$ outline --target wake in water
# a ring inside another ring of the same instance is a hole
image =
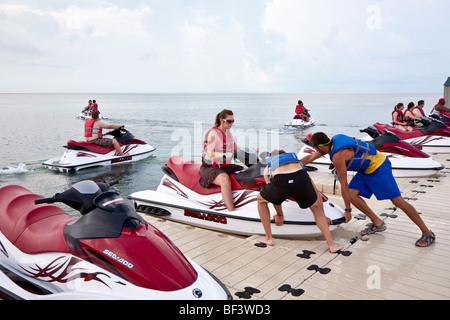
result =
[[[24,163],[21,163],[17,166],[19,167],[11,167],[1,168],[0,171],[0,175],[15,174],[20,173],[24,173],[29,172],[29,171]]]

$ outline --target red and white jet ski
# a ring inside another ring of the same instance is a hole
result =
[[[110,165],[120,163],[136,161],[146,158],[151,155],[155,148],[143,141],[136,138],[130,132],[123,128],[117,128],[104,135],[112,135],[121,144],[121,148],[124,153],[130,154],[126,156],[119,156],[112,145],[108,148],[82,141],[78,141],[69,140],[65,148],[67,149],[61,157],[53,158],[44,162],[43,165],[47,168],[58,170],[62,172],[77,171],[83,169],[94,167]]]
[[[147,222],[131,208],[118,193],[107,191],[108,184],[89,181],[81,181],[68,190],[53,197],[45,199],[20,186],[12,185],[0,188],[0,298],[25,299],[191,299],[227,299],[231,297],[227,289],[213,276],[185,256],[164,234]],[[83,216],[79,219],[75,219],[58,207],[48,203],[62,202],[79,211]]]
[[[306,128],[311,127],[315,125],[315,121],[311,116],[307,122],[301,117],[302,116],[296,115],[291,122],[286,123],[285,126],[287,127],[302,128]]]
[[[402,140],[394,134],[388,131],[382,135],[373,127],[369,127],[361,131],[369,134],[370,138],[360,139],[374,145],[378,151],[385,153],[392,165],[393,173],[394,177],[400,178],[413,177],[428,177],[436,174],[445,167],[427,154],[410,144]],[[314,167],[320,172],[332,172],[331,162],[328,154],[312,162],[310,166]],[[300,151],[298,155],[299,159],[316,152],[313,148],[309,146],[308,136],[304,141],[305,145]],[[351,171],[349,174],[353,174]]]
[[[385,129],[393,133],[406,142],[412,144],[413,146],[420,147],[425,153],[450,153],[450,128],[441,121],[434,119],[430,120],[432,121],[422,120],[424,126],[410,132],[403,132],[390,125],[377,123],[373,125],[380,133],[384,134]]]
[[[259,162],[240,172],[230,176],[232,183],[233,196],[235,205],[235,212],[229,212],[225,206],[219,186],[213,186],[207,189],[203,188],[199,185],[200,173],[199,174],[200,164],[186,160],[179,156],[172,156],[162,169],[165,174],[156,190],[147,190],[133,193],[128,198],[133,199],[137,212],[158,216],[170,220],[228,233],[244,235],[265,234],[258,213],[256,197],[261,189],[265,184],[262,174],[265,166],[265,162]],[[292,238],[299,238],[307,236],[319,236],[321,233],[315,222],[312,212],[308,209],[301,209],[295,201],[288,200],[283,203],[284,221],[284,226],[272,225],[272,232],[275,237]],[[333,222],[329,230],[335,230],[340,223],[344,222],[344,210],[330,200],[323,194],[325,215]],[[269,205],[272,215],[276,213],[273,206]]]

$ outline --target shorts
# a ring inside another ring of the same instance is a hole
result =
[[[108,138],[99,138],[89,141],[89,143],[95,144],[100,146],[108,148],[112,146],[113,142],[113,140]]]
[[[357,173],[353,178],[349,184],[349,189],[359,190],[359,196],[369,199],[372,195],[376,196],[377,200],[390,200],[401,196],[401,194],[396,181],[392,173],[392,168],[390,160],[386,159],[384,163],[375,171],[371,174]]]
[[[317,200],[317,194],[308,174],[307,174],[305,170],[300,170],[296,172],[285,174],[276,174],[271,183],[265,185],[260,192],[261,197],[270,202],[276,205],[280,205],[287,199],[291,197],[295,199],[295,200],[302,209],[310,208]]]
[[[230,167],[215,167],[208,165],[206,165],[202,164],[200,168],[200,172],[201,178],[200,176],[199,182],[200,186],[204,188],[209,188],[217,176],[222,173],[231,174],[232,174],[238,171],[242,171],[244,168],[241,166],[237,165],[233,165]]]

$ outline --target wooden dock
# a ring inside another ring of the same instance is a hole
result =
[[[388,229],[381,233],[362,237],[358,234],[370,220],[353,219],[350,223],[341,225],[333,234],[334,239],[345,246],[343,254],[330,254],[323,238],[296,240],[276,239],[274,247],[258,247],[255,240],[257,236],[245,237],[221,233],[168,221],[144,215],[147,220],[161,230],[180,248],[182,252],[219,278],[228,288],[234,299],[281,300],[319,300],[323,299],[334,300],[378,300],[382,299],[393,300],[450,299],[450,155],[432,155],[447,168],[433,178],[407,178],[397,179],[402,194],[421,214],[423,220],[436,235],[437,239],[435,244],[427,248],[416,248],[414,243],[421,236],[421,232],[403,212],[395,209],[390,201],[378,201],[371,199],[368,204],[386,221]],[[339,188],[333,196],[333,177],[329,174],[321,174],[312,172],[311,176],[317,187],[336,202],[342,205]],[[357,218],[361,213],[354,209],[353,216]]]

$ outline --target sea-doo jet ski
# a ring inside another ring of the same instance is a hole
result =
[[[89,120],[92,119],[92,114],[87,112],[82,111],[77,117],[79,119],[85,120]],[[102,114],[99,114],[99,120],[103,120],[110,119],[106,116],[103,116]]]
[[[386,154],[392,165],[393,175],[398,178],[415,177],[428,177],[436,174],[445,167],[427,154],[410,144],[402,140],[394,134],[388,131],[383,135],[379,133],[377,129],[372,126],[359,131],[369,134],[370,138],[364,139],[360,139],[375,146],[377,150]],[[331,162],[328,154],[312,162],[310,166],[315,167],[320,172],[332,172]],[[309,144],[308,138],[303,141],[305,143],[298,155],[299,159],[316,152]],[[349,174],[353,174],[351,171]]]
[[[206,189],[199,186],[200,172],[199,174],[200,164],[192,161],[188,161],[179,156],[172,156],[162,168],[165,174],[156,190],[147,190],[133,193],[128,197],[134,201],[137,212],[163,217],[162,218],[214,230],[235,234],[245,235],[264,234],[263,227],[258,213],[256,197],[265,183],[262,173],[266,165],[264,161],[255,162],[247,169],[238,173],[230,175],[235,207],[235,212],[229,212],[225,206],[219,186],[212,186]],[[272,225],[273,237],[296,238],[321,235],[320,229],[316,226],[313,214],[310,209],[300,209],[296,201],[288,200],[283,203],[284,225],[280,226]],[[345,221],[343,209],[323,195],[325,215],[333,222],[329,230],[335,230],[339,224]],[[272,214],[275,214],[273,206],[269,205]]]
[[[290,127],[301,128],[305,128],[310,127],[315,125],[315,120],[311,117],[310,117],[308,122],[305,121],[301,116],[297,115],[296,115],[291,122],[286,123],[285,126]]]
[[[119,163],[137,161],[148,157],[156,148],[139,139],[135,138],[132,133],[123,128],[117,128],[104,135],[112,135],[121,145],[122,153],[129,153],[125,156],[119,156],[112,145],[108,148],[83,141],[79,141],[69,140],[65,148],[67,149],[61,157],[53,158],[44,162],[43,165],[47,168],[58,170],[62,172],[76,171],[87,168],[93,167],[104,166]]]
[[[429,120],[422,118],[423,126],[410,132],[403,132],[390,125],[377,123],[373,125],[380,133],[385,134],[385,129],[393,133],[406,142],[411,144],[414,146],[422,148],[423,151],[427,153],[450,153],[450,128],[440,120],[433,119]]]
[[[109,185],[105,183],[96,183],[92,181],[80,181],[64,192],[59,193],[50,198],[43,198],[20,186],[12,185],[0,188],[0,297],[16,299],[191,299],[228,299],[232,297],[220,281],[188,258],[159,230],[147,222],[116,192],[108,191]],[[78,219],[72,217],[60,208],[49,203],[61,202],[79,211],[83,216]]]

